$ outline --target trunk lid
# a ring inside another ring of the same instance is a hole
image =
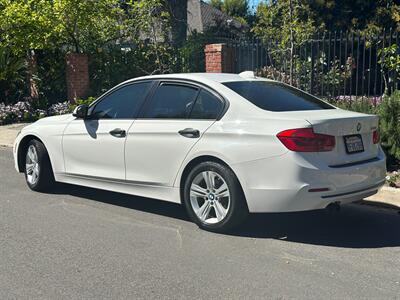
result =
[[[301,117],[310,123],[315,133],[325,134],[335,136],[336,145],[332,151],[326,152],[320,152],[316,153],[323,163],[331,166],[335,166],[371,159],[377,156],[379,151],[378,144],[373,144],[373,131],[378,129],[378,117],[374,115],[370,115],[338,109],[327,109],[325,110],[316,110],[291,112],[285,113],[297,118]],[[361,136],[364,149],[362,152],[349,153],[346,149],[345,137],[353,135]]]
[[[321,152],[317,154],[329,165],[334,166],[370,159],[378,156],[378,145],[373,143],[373,131],[378,129],[378,117],[374,115],[370,115],[353,112],[337,109],[333,110],[313,111],[308,113],[305,118],[312,126],[315,133],[327,134],[335,136],[336,140],[336,145],[333,151],[327,152]],[[361,136],[364,151],[352,153],[348,153],[346,150],[345,136],[353,136],[351,135]]]

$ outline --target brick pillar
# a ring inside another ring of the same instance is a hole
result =
[[[207,44],[205,47],[206,73],[234,73],[234,58],[233,49],[225,44]]]
[[[89,87],[89,80],[88,59],[88,55],[79,53],[66,53],[66,71],[67,89],[68,101],[73,102],[77,99],[86,97]]]

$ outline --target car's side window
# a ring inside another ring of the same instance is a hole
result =
[[[111,93],[107,95],[96,104],[90,113],[93,118],[106,119],[129,119],[136,118],[140,108],[144,101],[153,83],[154,82],[149,81],[145,81],[147,82],[142,82],[130,84],[122,87]]]
[[[187,85],[167,83],[162,83],[157,89],[152,97],[145,105],[142,117],[147,118],[179,119],[187,119],[198,94],[199,88]]]
[[[191,113],[190,118],[193,119],[217,119],[221,112],[223,108],[223,102],[210,92],[206,90],[202,89],[199,94]]]

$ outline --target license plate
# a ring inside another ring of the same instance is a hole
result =
[[[363,152],[364,150],[364,148],[361,135],[357,134],[357,135],[344,136],[344,139],[346,148],[346,152],[350,154],[353,153]]]

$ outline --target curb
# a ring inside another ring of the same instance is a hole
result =
[[[374,207],[387,209],[394,210],[398,211],[400,215],[400,208],[399,206],[383,202],[372,201],[363,199],[364,200],[361,200],[354,203],[356,203],[361,205],[365,205],[372,206]]]
[[[400,189],[386,186],[383,186],[379,191],[378,193],[372,196],[362,200],[359,202],[362,204],[378,207],[382,207],[382,208],[398,210],[400,214]]]

